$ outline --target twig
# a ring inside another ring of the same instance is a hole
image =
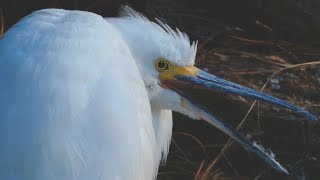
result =
[[[204,145],[201,141],[191,134],[183,132],[177,132],[174,134],[178,134],[191,137],[193,139],[199,144],[204,154],[206,154],[206,150]]]
[[[253,40],[240,37],[234,36],[230,36],[231,38],[244,42],[252,44],[261,45],[273,46],[277,43],[271,41],[267,41]]]
[[[275,46],[285,52],[291,56],[296,60],[299,60],[299,58],[294,54],[290,51],[283,47],[279,45]]]
[[[2,36],[4,32],[4,25],[5,27],[4,22],[4,15],[3,10],[4,9],[0,8],[1,23],[0,34],[0,36]]]
[[[226,160],[228,164],[234,172],[235,173],[237,177],[241,177],[240,176],[238,172],[233,166],[232,164],[227,157],[225,153],[223,153],[223,156],[225,160]]]
[[[257,115],[258,123],[257,124],[258,128],[258,132],[262,131],[261,130],[261,125],[260,112],[260,103],[258,100],[257,107]]]
[[[207,177],[210,172],[220,159],[222,156],[223,158],[223,153],[232,145],[234,141],[233,142],[231,138],[229,138],[227,142],[220,152],[212,162],[207,169],[203,174],[203,177]],[[250,113],[257,101],[255,100],[252,104],[250,108],[245,116],[241,122],[236,129],[238,130],[242,125]],[[267,82],[271,81],[268,78]],[[267,84],[266,82],[265,86]]]
[[[259,180],[266,172],[266,170],[264,170],[260,172],[254,179],[255,180]]]
[[[202,177],[207,177],[210,172],[216,164],[221,158],[225,152],[233,143],[234,142],[230,137],[227,142],[220,152],[216,157],[205,171]],[[315,61],[317,62],[310,62],[298,64],[292,65],[281,69],[276,71],[271,75],[263,86],[260,91],[261,92],[265,89],[267,85],[274,76],[281,72],[286,70],[304,66],[316,65],[320,65],[320,61]],[[250,108],[245,116],[236,129],[238,130],[244,123],[251,112],[253,108],[257,102],[257,100],[255,100],[252,104]]]
[[[172,142],[184,157],[186,161],[191,162],[191,161],[188,157],[187,155],[182,149],[176,142],[174,138],[172,138]]]
[[[253,58],[260,60],[264,62],[276,65],[282,67],[287,67],[291,65],[292,64],[287,63],[285,64],[279,63],[263,58],[256,55],[252,53],[242,51],[236,50],[232,50],[232,52],[233,52],[247,56]]]
[[[245,74],[259,74],[272,73],[276,71],[277,70],[279,69],[270,69],[272,70],[268,70],[254,71],[241,71],[231,72],[230,74],[242,75]]]
[[[256,24],[257,26],[262,28],[270,32],[274,31],[271,29],[273,28],[271,28],[268,26],[264,24],[258,20],[256,20]]]
[[[205,161],[203,160],[200,165],[200,166],[197,171],[195,175],[195,176],[194,180],[200,180],[200,173],[201,173],[205,163]]]

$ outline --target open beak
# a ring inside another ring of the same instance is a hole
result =
[[[190,88],[219,91],[250,98],[281,106],[303,116],[312,121],[317,121],[316,117],[304,110],[290,103],[274,97],[237,84],[223,79],[201,70],[193,66],[183,67],[174,66],[172,69],[165,72],[160,73],[160,79],[163,86],[172,90],[180,94],[184,99],[188,101],[187,105],[184,105],[187,110],[195,113],[202,119],[208,122],[227,134],[236,141],[242,145],[248,150],[256,154],[274,168],[284,173],[289,173],[274,159],[274,155],[266,153],[263,148],[251,142],[231,126],[217,117],[215,116],[200,104],[195,102],[186,91]]]

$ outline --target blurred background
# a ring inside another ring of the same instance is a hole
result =
[[[227,79],[258,90],[262,90],[268,93],[291,102],[304,108],[320,118],[320,0],[176,0],[7,0],[0,0],[0,34],[2,34],[21,18],[35,10],[46,8],[61,8],[74,10],[78,9],[94,12],[103,16],[116,16],[121,4],[128,4],[151,19],[157,18],[173,27],[177,27],[188,34],[192,40],[199,40],[196,63],[198,67]],[[257,103],[252,107],[253,101],[223,94],[209,94],[203,91],[200,97],[196,97],[201,101],[217,115],[230,123],[249,138],[269,149],[276,155],[276,159],[280,162],[292,173],[288,176],[280,174],[269,168],[263,163],[236,143],[227,143],[229,138],[218,130],[204,122],[191,120],[181,114],[174,114],[173,137],[166,166],[160,168],[158,179],[162,180],[185,179],[285,179],[320,179],[320,125],[306,123],[302,118],[283,109],[262,103]]]

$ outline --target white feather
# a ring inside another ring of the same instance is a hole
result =
[[[17,180],[87,180],[126,179],[146,180],[155,178],[158,163],[155,157],[156,150],[155,135],[153,128],[150,105],[146,89],[129,48],[115,28],[98,15],[86,12],[49,9],[38,11],[25,18],[7,32],[0,41],[0,163],[0,179]]]
[[[154,60],[160,57],[165,58],[173,64],[181,66],[189,66],[194,64],[197,42],[190,43],[188,36],[178,30],[174,31],[167,25],[157,20],[158,24],[151,22],[145,17],[125,5],[121,11],[121,17],[104,19],[98,15],[88,12],[51,9],[38,11],[24,18],[7,32],[0,40],[0,123],[0,179],[17,180],[91,180],[149,180],[155,178],[161,159],[165,161],[169,148],[172,131],[172,110],[188,114],[181,105],[182,100],[180,95],[159,85],[158,73],[153,66]]]
[[[119,13],[120,18],[106,18],[106,20],[115,26],[124,37],[124,38],[131,48],[136,59],[147,59],[141,56],[160,57],[165,58],[169,60],[174,64],[180,66],[189,66],[194,64],[197,48],[197,42],[190,43],[190,39],[187,35],[176,28],[176,31],[171,28],[166,24],[162,23],[160,20],[156,19],[157,23],[151,22],[146,17],[139,13],[135,11],[129,6],[122,6]],[[142,53],[141,51],[145,51]]]
[[[169,150],[171,139],[173,122],[172,119],[172,111],[170,110],[164,110],[153,106],[152,109],[153,125],[155,130],[155,134],[157,145],[156,152],[157,150],[157,155],[158,161],[160,158],[164,164],[166,161]]]

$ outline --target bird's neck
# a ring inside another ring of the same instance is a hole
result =
[[[152,111],[153,125],[155,131],[156,139],[157,157],[163,162],[165,162],[168,154],[169,152],[169,148],[171,140],[172,132],[173,121],[172,120],[172,111],[170,110],[166,110],[156,107],[152,107]]]

